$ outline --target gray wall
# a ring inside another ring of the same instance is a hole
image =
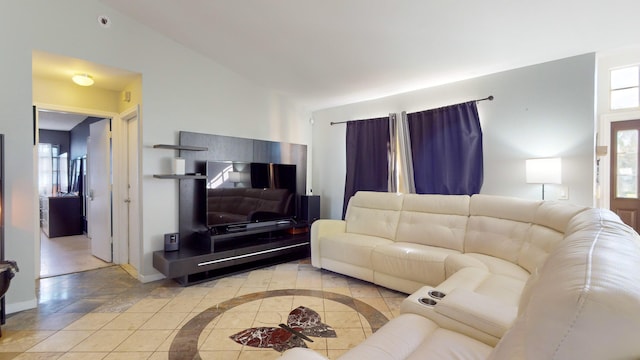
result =
[[[332,121],[372,118],[394,113],[419,111],[495,95],[495,100],[478,103],[484,138],[484,184],[480,193],[541,199],[541,186],[525,183],[525,162],[527,158],[559,156],[563,162],[562,184],[569,187],[569,202],[589,206],[593,204],[594,173],[594,102],[595,54],[583,55],[398,95],[314,112],[312,186],[314,193],[322,197],[322,216],[326,218],[340,218],[344,188],[345,164],[345,125],[328,125]],[[559,186],[547,185],[545,199],[557,199]]]
[[[90,124],[94,123],[98,121],[102,120],[102,118],[93,117],[89,117],[71,129],[70,134],[71,141],[70,146],[70,159],[77,159],[87,155],[87,139],[89,135]]]
[[[69,153],[70,149],[70,133],[67,131],[50,130],[40,129],[39,132],[39,143],[46,143],[54,145],[59,145],[59,154]]]

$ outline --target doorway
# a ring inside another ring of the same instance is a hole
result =
[[[126,166],[124,179],[126,179],[122,192],[124,200],[121,204],[123,208],[122,215],[122,223],[127,225],[122,227],[122,237],[128,240],[125,246],[121,247],[121,253],[120,258],[125,265],[124,268],[133,276],[138,278],[138,270],[142,264],[140,263],[142,250],[140,239],[140,226],[142,219],[140,203],[140,180],[141,176],[140,169],[140,149],[141,139],[140,128],[139,109],[137,106],[119,116],[123,123],[122,129],[123,131],[122,138],[126,139],[122,144],[127,148],[123,151],[126,156]]]
[[[95,110],[69,108],[58,106],[46,105],[47,111],[69,114],[82,114],[90,127],[105,119],[111,120],[109,144],[110,154],[106,172],[104,176],[108,193],[104,195],[108,208],[98,212],[96,218],[106,223],[99,234],[107,235],[109,257],[99,266],[122,265],[134,278],[139,278],[138,270],[141,265],[141,250],[140,229],[139,225],[141,220],[140,197],[140,169],[139,165],[140,153],[140,130],[139,107],[135,106],[120,114],[108,113]],[[91,189],[90,182],[85,174],[82,181],[85,187],[83,205],[86,212],[88,225],[84,229],[83,235],[91,234],[90,228],[92,220],[89,212]],[[92,161],[89,155],[81,173],[86,174]],[[93,237],[89,239],[89,251],[92,257],[102,257],[94,252],[91,244]],[[36,122],[40,124],[39,116],[42,108],[36,107]],[[87,266],[95,268],[96,264],[93,260]],[[90,130],[83,135],[85,139],[91,135]],[[108,220],[104,220],[103,214],[109,214]],[[44,260],[44,255],[40,253],[38,258]],[[42,245],[36,247],[43,251]],[[94,191],[94,198],[99,194]],[[43,272],[38,268],[37,273]],[[40,260],[37,264],[42,265]]]
[[[611,150],[610,157],[611,169],[610,174],[611,178],[610,183],[610,209],[620,216],[621,220],[638,231],[640,228],[640,184],[638,171],[640,160],[640,120],[629,120],[611,123]]]
[[[38,109],[38,189],[40,209],[40,277],[49,277],[95,269],[112,265],[111,261],[102,260],[92,254],[91,240],[87,231],[89,227],[87,208],[87,141],[91,124],[106,120],[86,114]]]
[[[111,163],[107,182],[110,188],[108,204],[110,208],[111,217],[109,226],[111,243],[109,247],[112,258],[110,264],[122,265],[132,264],[136,271],[141,266],[142,242],[139,227],[142,215],[131,214],[129,219],[128,203],[140,204],[140,183],[129,185],[135,188],[131,195],[126,195],[127,178],[126,159],[132,156],[140,158],[140,135],[137,136],[137,153],[133,155],[128,154],[126,131],[125,127],[128,117],[134,115],[137,134],[141,134],[138,105],[141,101],[142,83],[142,75],[125,69],[115,68],[81,59],[41,51],[32,50],[32,68],[34,115],[35,129],[39,127],[38,108],[68,115],[84,115],[81,120],[91,117],[102,119],[111,119]],[[89,74],[95,81],[95,85],[87,87],[79,86],[71,82],[71,74]],[[36,273],[40,273],[40,237],[35,237],[36,245]],[[38,131],[34,135],[34,143],[38,142]],[[34,163],[39,163],[34,151]],[[83,229],[83,235],[88,231],[86,225]],[[86,192],[83,202],[87,202]],[[137,249],[135,253],[128,249]],[[139,177],[141,171],[137,169]]]

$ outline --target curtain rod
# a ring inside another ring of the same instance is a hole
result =
[[[476,102],[484,101],[487,100],[492,101],[494,100],[494,96],[492,95],[489,96],[485,98],[473,100]],[[348,120],[346,121],[330,122],[330,125],[333,125],[347,123],[353,121],[360,121],[358,120]]]

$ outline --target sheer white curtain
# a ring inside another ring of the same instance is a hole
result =
[[[52,166],[53,162],[52,149],[52,145],[50,144],[40,143],[38,147],[39,153],[39,163],[38,180],[39,178],[38,186],[40,195],[45,196],[52,196],[53,180],[53,170]]]
[[[396,121],[396,130],[398,153],[397,158],[398,187],[397,191],[403,193],[416,193],[415,185],[413,163],[411,149],[411,141],[409,133],[407,117],[406,112],[402,112],[400,121]]]
[[[389,139],[392,139],[388,143],[388,192],[398,192],[397,163],[397,155],[396,150],[397,146],[396,133],[396,125],[397,123],[396,114],[390,112],[389,117]]]

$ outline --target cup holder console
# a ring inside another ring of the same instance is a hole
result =
[[[434,306],[439,302],[437,301],[443,299],[446,295],[446,294],[440,291],[436,290],[429,290],[427,294],[428,294],[428,297],[422,297],[418,298],[419,303],[429,306]]]
[[[433,306],[437,304],[437,301],[431,298],[422,297],[417,300],[421,303],[421,304],[429,306]]]

